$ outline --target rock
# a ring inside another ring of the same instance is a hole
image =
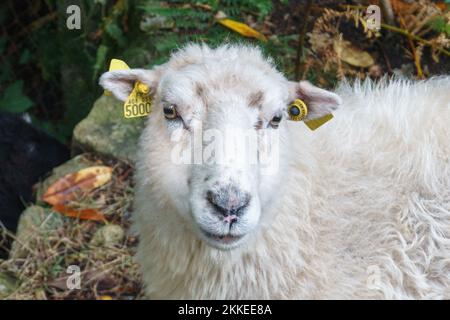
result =
[[[106,225],[97,230],[91,240],[91,245],[98,246],[113,246],[120,243],[124,239],[125,233],[121,227],[117,225]]]
[[[7,297],[18,287],[18,283],[17,280],[8,274],[4,272],[0,272],[0,299],[3,299]]]
[[[48,208],[44,208],[36,205],[34,205],[27,208],[22,214],[20,218],[16,235],[16,239],[13,243],[10,253],[10,259],[25,258],[29,252],[27,248],[32,249],[34,241],[37,239],[42,239],[47,236],[54,234],[57,229],[63,226],[65,217],[52,211]]]
[[[123,103],[119,101],[112,96],[106,96],[104,95],[97,100],[88,116],[75,127],[72,142],[72,151],[74,155],[82,151],[92,151],[106,156],[115,158],[129,162],[134,162],[137,148],[137,142],[144,125],[145,117],[126,119],[123,115]]]

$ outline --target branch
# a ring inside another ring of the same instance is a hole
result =
[[[382,8],[384,14],[386,18],[387,23],[391,25],[393,25],[395,22],[394,14],[392,6],[390,0],[380,0],[380,4]]]
[[[381,27],[391,31],[396,32],[412,39],[424,44],[428,46],[434,46],[432,45],[434,44],[427,40],[415,35],[411,33],[406,30],[393,26],[387,24],[381,23]],[[447,50],[443,48],[437,47],[436,48],[437,50],[442,53],[448,56],[450,56],[450,51]]]

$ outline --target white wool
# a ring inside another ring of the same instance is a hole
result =
[[[170,164],[170,146],[164,117],[155,111],[150,117],[141,138],[136,174],[135,225],[140,237],[137,259],[141,266],[147,295],[152,298],[227,299],[345,299],[364,298],[413,299],[450,298],[450,77],[441,77],[424,81],[384,80],[377,85],[369,81],[353,84],[344,83],[336,91],[342,99],[342,106],[334,113],[334,119],[315,131],[311,131],[301,122],[283,121],[281,141],[282,155],[286,163],[280,167],[282,181],[270,202],[262,208],[264,218],[250,240],[237,249],[222,251],[211,247],[202,241],[192,229],[189,218],[178,212],[189,209],[187,184],[179,178],[190,168]],[[239,46],[234,47],[224,46],[214,50],[207,47],[192,45],[175,54],[165,67],[156,98],[157,105],[165,83],[190,64],[211,66],[211,72],[203,74],[196,70],[188,75],[210,86],[226,86],[225,82],[242,81],[242,93],[260,86],[274,103],[288,103],[287,82],[256,49]],[[265,74],[266,78],[245,82],[246,77],[263,77],[250,66]],[[234,68],[239,68],[243,79],[232,78]],[[181,86],[177,94],[187,94],[183,99],[193,99]],[[176,200],[171,199],[170,192],[177,194]],[[216,60],[222,61],[219,68]]]

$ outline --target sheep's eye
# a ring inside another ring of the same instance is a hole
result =
[[[281,115],[278,115],[274,116],[270,122],[270,125],[274,128],[278,128],[279,125],[282,119],[282,116]]]
[[[168,106],[164,106],[163,109],[164,114],[165,118],[171,120],[175,119],[179,116],[175,105],[170,105]]]

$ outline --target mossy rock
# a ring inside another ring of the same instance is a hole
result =
[[[10,259],[25,258],[28,254],[29,250],[33,250],[33,241],[36,239],[43,239],[46,237],[55,235],[58,229],[64,225],[64,219],[68,219],[61,215],[52,211],[51,209],[34,205],[27,208],[22,214],[20,218],[15,240],[13,243],[10,253]]]
[[[144,125],[146,117],[127,119],[123,116],[123,103],[111,96],[107,96],[103,95],[97,100],[88,116],[75,127],[72,142],[72,152],[75,154],[84,151],[94,152],[106,156],[129,162],[134,164],[137,148],[137,142]]]
[[[118,225],[114,225],[110,224],[112,225],[107,225],[102,227],[96,231],[92,239],[91,240],[90,244],[94,246],[102,246],[109,247],[117,245],[121,243],[125,237],[125,233],[122,227]]]
[[[4,299],[6,298],[17,289],[18,285],[18,281],[13,276],[8,273],[4,272],[0,272],[0,299]]]

